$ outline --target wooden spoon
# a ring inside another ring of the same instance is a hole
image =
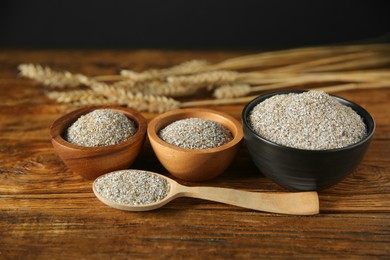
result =
[[[98,192],[97,183],[98,179],[93,182],[93,191],[98,199],[108,206],[122,210],[133,211],[146,211],[160,208],[172,200],[179,197],[189,197],[203,199],[237,206],[250,209],[261,211],[277,213],[299,215],[310,215],[319,213],[319,201],[317,192],[251,192],[226,188],[210,187],[190,187],[182,185],[169,178],[153,172],[146,172],[155,175],[160,178],[164,178],[170,185],[170,189],[166,197],[154,203],[139,205],[121,204],[107,198]],[[108,173],[98,178],[100,178],[112,173]]]

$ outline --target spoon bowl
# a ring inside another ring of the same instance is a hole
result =
[[[117,209],[129,211],[147,211],[159,208],[176,198],[183,197],[189,197],[208,200],[260,211],[284,214],[299,215],[311,215],[319,213],[319,202],[317,192],[252,192],[227,188],[211,187],[190,187],[182,185],[171,179],[165,176],[152,172],[137,170],[123,170],[123,174],[133,172],[141,172],[146,173],[151,176],[156,176],[166,181],[169,185],[169,190],[164,198],[156,202],[145,204],[134,205],[121,203],[118,203],[100,193],[98,187],[100,178],[107,177],[118,172],[111,172],[101,176],[94,181],[92,188],[95,195],[100,201],[109,206]],[[114,185],[119,183],[112,183]]]

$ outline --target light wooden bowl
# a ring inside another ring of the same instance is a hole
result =
[[[141,150],[146,137],[147,123],[146,119],[137,111],[129,108],[110,106],[99,106],[95,107],[83,108],[72,112],[63,116],[55,121],[51,127],[50,132],[52,140],[52,144],[56,152],[66,165],[69,168],[86,179],[94,179],[105,173],[117,170],[128,168],[136,158]],[[79,146],[66,141],[62,136],[65,130],[82,115],[86,114],[97,109],[110,109],[121,112],[126,115],[129,119],[133,120],[137,126],[137,132],[128,140],[115,145],[95,147],[89,147]]]
[[[214,178],[226,170],[233,160],[238,150],[243,139],[243,132],[241,123],[232,117],[224,113],[208,109],[189,108],[191,109],[180,109],[167,112],[156,117],[148,124],[148,136],[152,147],[157,157],[163,166],[173,175],[181,179],[189,181],[202,181]],[[164,141],[158,136],[158,132],[166,126],[178,120],[187,118],[200,118],[209,120],[220,123],[232,133],[233,137],[231,141],[221,146],[208,149],[185,149],[170,144]]]

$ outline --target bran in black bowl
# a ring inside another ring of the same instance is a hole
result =
[[[251,157],[255,164],[262,173],[280,185],[290,190],[320,190],[337,183],[358,167],[367,149],[375,130],[375,122],[369,113],[357,104],[341,98],[317,91],[294,91],[290,90],[270,93],[258,97],[245,106],[242,115],[245,143]]]

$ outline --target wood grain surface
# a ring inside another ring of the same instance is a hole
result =
[[[159,259],[163,258],[184,259],[257,259],[261,258],[310,259],[332,258],[353,259],[385,259],[390,257],[390,89],[345,91],[336,94],[355,102],[367,109],[376,120],[377,129],[369,150],[358,169],[341,182],[319,193],[320,201],[320,214],[312,216],[294,216],[265,213],[212,202],[189,198],[180,198],[155,211],[145,212],[125,212],[108,207],[95,198],[91,187],[92,181],[85,180],[68,169],[55,153],[50,141],[49,128],[56,119],[75,108],[57,104],[45,97],[43,88],[34,82],[18,76],[17,65],[21,63],[36,63],[91,75],[97,75],[117,73],[121,68],[129,68],[139,71],[149,68],[164,67],[192,59],[206,59],[213,62],[248,53],[243,51],[215,51],[105,50],[73,51],[23,50],[1,50],[0,55],[0,259]],[[242,146],[231,167],[220,177],[203,183],[179,182],[186,185],[199,185],[234,188],[252,191],[283,191],[283,189],[259,173]],[[157,160],[147,140],[140,155],[132,167],[162,173],[171,177]],[[210,107],[239,119],[244,105]],[[157,114],[143,113],[149,121]]]

